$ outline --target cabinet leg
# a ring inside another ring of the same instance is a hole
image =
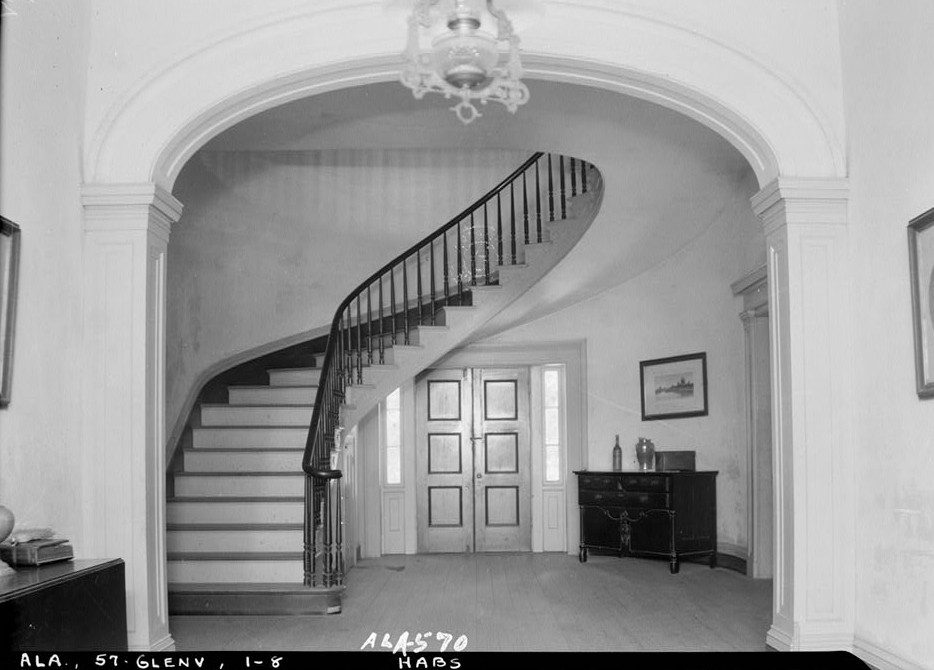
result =
[[[588,556],[588,552],[586,548],[582,547],[581,547],[579,551],[579,561],[582,563],[587,562]]]
[[[679,559],[675,558],[670,558],[670,574],[678,574],[680,566]]]
[[[717,567],[717,557],[716,552],[712,552],[710,556],[709,563],[709,567],[712,569]]]

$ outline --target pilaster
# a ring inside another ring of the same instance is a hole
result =
[[[753,208],[764,223],[767,246],[771,352],[774,502],[776,531],[776,543],[773,588],[773,622],[767,638],[768,645],[781,649],[851,649],[854,631],[854,545],[852,448],[849,427],[853,419],[850,392],[851,349],[849,345],[847,271],[847,183],[844,179],[776,179],[752,198]]]
[[[175,648],[168,627],[165,545],[164,355],[165,347],[165,261],[171,225],[179,219],[182,205],[158,184],[147,184],[88,184],[81,190],[84,213],[83,267],[84,293],[84,470],[82,474],[85,528],[81,552],[89,556],[124,558],[126,566],[128,644],[131,650],[163,650]]]

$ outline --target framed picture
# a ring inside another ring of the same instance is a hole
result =
[[[708,415],[706,353],[696,353],[672,357],[640,361],[640,377],[642,392],[642,421],[703,416]]]
[[[19,254],[20,230],[18,226],[4,217],[0,217],[0,408],[9,405],[12,370],[12,357]]]
[[[919,397],[934,397],[934,208],[910,221],[908,227],[908,235],[915,350],[915,361],[917,392]]]

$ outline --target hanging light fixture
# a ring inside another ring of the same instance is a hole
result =
[[[408,21],[408,44],[404,55],[406,63],[401,75],[402,83],[412,90],[415,98],[420,99],[428,92],[442,93],[446,98],[459,98],[460,102],[451,108],[465,125],[482,115],[474,103],[479,100],[482,105],[492,100],[502,104],[512,113],[529,100],[529,89],[520,79],[522,72],[517,39],[512,24],[503,11],[494,7],[493,0],[485,0],[486,13],[477,8],[477,0],[417,0]],[[438,32],[438,11],[432,15],[432,9],[439,4],[451,6],[442,16],[448,29]],[[430,48],[422,48],[422,32],[430,37]],[[495,36],[487,25],[495,22]],[[500,44],[507,49],[501,52]]]

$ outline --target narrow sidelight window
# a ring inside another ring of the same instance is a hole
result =
[[[565,427],[564,410],[564,365],[550,365],[543,368],[543,380],[544,450],[544,477],[546,482],[560,482],[562,469],[561,456],[563,451]]]
[[[402,485],[402,462],[401,445],[402,441],[401,428],[401,392],[398,388],[387,396],[383,406],[383,441],[385,453],[385,484],[390,485]]]

